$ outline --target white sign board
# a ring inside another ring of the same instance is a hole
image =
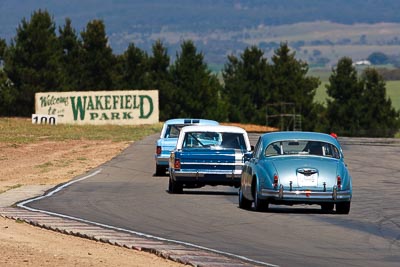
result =
[[[32,114],[32,124],[45,124],[56,125],[57,123],[57,116],[53,115],[48,115],[36,114]]]
[[[153,124],[159,122],[159,109],[158,90],[131,90],[127,91],[98,91],[76,92],[57,92],[35,93],[35,110],[36,114],[42,114],[57,116],[57,123],[102,125],[107,124],[128,125]]]

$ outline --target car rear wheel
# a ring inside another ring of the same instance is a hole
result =
[[[334,203],[323,203],[322,205],[321,203],[321,208],[323,212],[332,212],[334,208]]]
[[[254,193],[254,207],[256,211],[265,211],[267,210],[269,205],[268,201],[264,200],[259,198],[259,194],[257,189],[258,187],[258,180],[256,180],[256,183],[254,189],[253,187]]]
[[[239,189],[239,206],[241,209],[245,209],[247,210],[251,208],[251,206],[252,202],[244,197],[243,193],[241,189]]]
[[[162,176],[166,174],[166,170],[165,166],[160,165],[156,164],[156,171],[155,175],[158,176]]]
[[[183,188],[182,184],[173,180],[171,176],[169,179],[169,185],[168,189],[169,193],[174,194],[179,194],[183,192]]]
[[[339,214],[349,214],[350,208],[350,202],[338,202],[340,203],[336,203],[336,212]]]

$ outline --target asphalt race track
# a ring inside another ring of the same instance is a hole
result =
[[[390,145],[386,142],[346,138],[341,139],[346,160],[353,178],[353,199],[350,215],[326,214],[322,213],[319,206],[272,206],[269,212],[244,211],[238,208],[237,189],[228,187],[208,187],[184,190],[184,194],[176,195],[167,193],[168,177],[154,176],[155,168],[154,156],[156,135],[135,143],[111,161],[99,167],[100,173],[94,176],[71,185],[50,197],[30,203],[29,207],[67,215],[103,224],[153,235],[168,239],[181,241],[245,257],[249,259],[273,265],[288,266],[400,266],[400,140]],[[252,144],[257,139],[257,135],[251,135]]]

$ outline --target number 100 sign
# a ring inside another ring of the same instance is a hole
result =
[[[57,123],[57,116],[53,115],[37,114],[32,114],[32,124],[45,124],[56,125]]]

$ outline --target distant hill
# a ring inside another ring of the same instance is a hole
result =
[[[310,53],[315,61],[323,63],[333,59],[331,54],[324,54],[326,49],[315,49],[315,45],[356,45],[370,45],[379,46],[389,44],[398,46],[397,41],[400,37],[396,32],[386,35],[381,44],[369,39],[370,29],[349,35],[350,31],[343,32],[343,25],[347,25],[347,30],[358,24],[400,23],[400,1],[396,0],[302,0],[211,0],[133,0],[71,0],[67,1],[47,0],[0,0],[0,37],[9,41],[15,36],[16,28],[23,18],[29,19],[34,10],[45,9],[54,16],[57,26],[63,26],[66,17],[71,18],[73,25],[79,33],[89,21],[95,19],[104,19],[110,43],[115,53],[122,53],[131,42],[148,51],[156,39],[162,39],[169,48],[172,57],[179,48],[180,42],[184,39],[192,39],[205,55],[209,62],[222,65],[228,53],[238,53],[251,44],[259,45],[269,53],[282,41],[293,42],[292,47],[301,53],[307,47],[305,59],[310,60]],[[306,22],[310,31],[299,36],[292,31],[286,35],[276,30],[288,25],[298,25]],[[344,36],[337,36],[333,39],[326,37],[321,38],[314,33],[333,32],[335,25],[340,25]],[[377,24],[382,26],[383,31],[388,24]],[[322,20],[330,23],[321,24]]]

